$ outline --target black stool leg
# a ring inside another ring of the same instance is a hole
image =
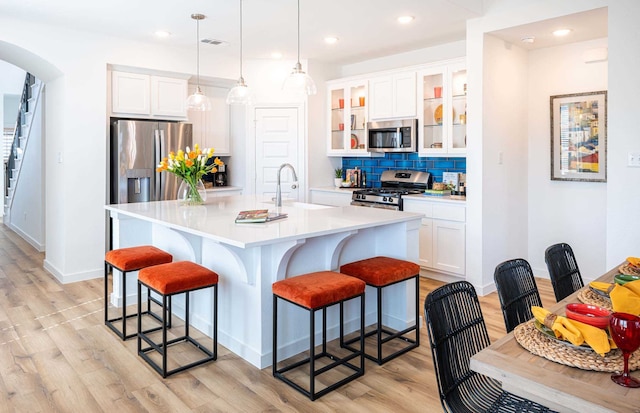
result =
[[[311,309],[309,310],[310,316],[310,398],[313,402],[315,399],[315,311]]]
[[[415,278],[415,296],[416,300],[415,302],[416,310],[415,319],[416,327],[416,331],[415,336],[416,334],[415,342],[417,348],[420,344],[420,313],[419,306],[420,302],[419,293],[419,273]]]
[[[137,345],[138,355],[139,353],[140,355],[142,346],[141,345],[141,334],[142,330],[141,311],[141,285],[138,281],[137,286],[137,302],[138,306],[137,311],[138,316],[137,319],[137,332],[138,330],[137,339]]]
[[[272,375],[276,378],[277,366],[277,319],[278,321],[277,314],[277,295],[273,294],[273,304],[272,335]]]
[[[218,286],[217,283],[214,287],[214,302],[215,300],[213,311],[214,311],[213,328],[213,356],[214,360],[217,360],[217,346],[218,340],[217,333],[218,303]],[[171,301],[170,304],[171,306]]]
[[[125,271],[121,271],[121,281],[123,294],[122,313],[122,335],[124,340],[128,339],[127,338],[126,329],[126,318],[127,320],[126,311],[127,304],[126,281],[126,273]]]
[[[109,300],[108,295],[108,270],[109,266],[105,260],[104,269],[104,292],[105,290],[104,297],[104,321],[106,325],[108,321],[108,304]]]
[[[377,291],[377,325],[376,329],[377,333],[377,363],[381,366],[382,352],[382,293],[383,295],[382,287],[375,287]]]

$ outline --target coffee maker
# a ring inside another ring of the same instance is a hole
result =
[[[217,172],[213,174],[214,176],[213,183],[215,187],[221,187],[226,186],[228,185],[227,172],[227,165],[225,164],[226,165],[221,165],[217,166]]]

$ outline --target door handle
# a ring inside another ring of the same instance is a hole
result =
[[[155,130],[154,133],[154,171],[156,166],[160,163],[161,145],[161,138],[159,130]],[[154,179],[155,183],[154,194],[153,199],[156,201],[160,200],[161,177],[161,173],[158,172],[154,172]]]

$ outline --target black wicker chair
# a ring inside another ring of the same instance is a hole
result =
[[[472,356],[490,344],[489,338],[478,299],[474,288],[469,282],[461,281],[444,285],[428,294],[424,306],[425,319],[433,357],[434,368],[438,384],[439,394],[444,411],[453,413],[466,412],[549,412],[548,408],[501,390],[501,383],[471,370],[468,363]]]
[[[584,285],[576,260],[571,247],[565,243],[558,243],[547,248],[545,252],[545,261],[547,266],[554,291],[555,297],[558,302],[583,287]]]
[[[533,318],[531,306],[542,306],[541,300],[531,267],[527,261],[523,259],[514,259],[503,262],[496,267],[494,274],[494,279],[501,305],[503,315],[507,332],[511,332],[518,325]]]

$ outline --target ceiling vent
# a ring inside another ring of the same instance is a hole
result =
[[[210,44],[216,46],[225,46],[229,44],[228,42],[220,40],[212,39],[208,39],[206,38],[201,40],[202,43]]]

